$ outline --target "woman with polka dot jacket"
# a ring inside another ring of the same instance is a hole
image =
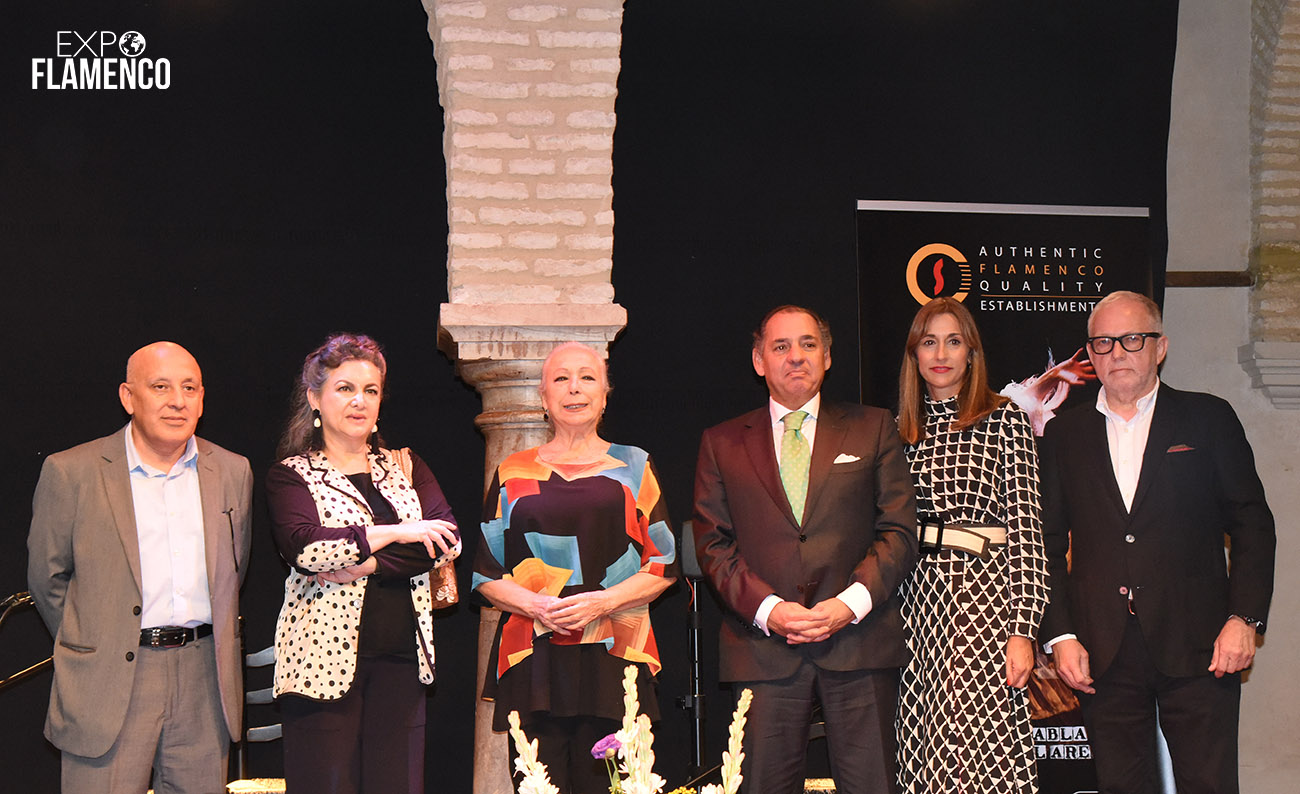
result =
[[[386,362],[378,343],[366,336],[342,334],[333,336],[306,358],[294,395],[292,415],[280,445],[281,461],[268,471],[266,489],[277,549],[290,568],[276,631],[275,692],[282,712],[286,781],[291,792],[424,792],[425,686],[435,679],[430,571],[459,555],[460,543],[453,516],[438,483],[421,459],[381,447],[377,422],[386,376]]]

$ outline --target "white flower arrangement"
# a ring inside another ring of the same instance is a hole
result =
[[[522,774],[523,778],[519,787],[519,794],[558,794],[558,789],[550,781],[546,766],[537,759],[537,740],[528,741],[520,725],[520,719],[517,711],[511,711],[508,717],[510,728],[510,734],[514,739],[517,752],[515,762],[516,770]]]
[[[704,787],[700,794],[737,794],[742,780],[741,765],[744,755],[742,750],[745,724],[747,720],[746,715],[752,701],[752,691],[747,688],[742,691],[729,728],[728,749],[722,753],[722,785],[709,784]]]
[[[653,735],[649,718],[639,712],[636,683],[637,667],[629,664],[626,669],[623,682],[625,711],[620,730],[598,742],[592,749],[593,757],[605,759],[610,769],[610,794],[661,794],[666,781],[654,772]],[[737,794],[742,778],[740,769],[744,754],[742,750],[746,714],[752,701],[752,692],[747,688],[741,693],[729,730],[728,750],[723,751],[722,784],[707,784],[698,794]],[[517,748],[516,768],[523,776],[519,789],[520,794],[557,794],[557,788],[550,782],[546,767],[537,760],[537,743],[528,741],[520,726],[518,712],[512,711],[509,716],[510,731]],[[668,794],[694,794],[694,789],[681,787]],[[616,757],[619,761],[616,770],[613,762]]]

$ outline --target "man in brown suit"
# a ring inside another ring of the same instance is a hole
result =
[[[755,370],[767,383],[771,400],[765,406],[705,431],[696,472],[694,521],[697,553],[702,569],[729,612],[721,629],[720,677],[755,693],[747,725],[744,767],[745,789],[756,794],[801,793],[810,715],[816,701],[823,707],[833,776],[840,794],[895,791],[896,783],[894,720],[897,708],[898,669],[906,659],[897,587],[916,562],[918,551],[913,485],[892,415],[877,407],[821,402],[820,387],[830,363],[830,333],[824,321],[805,308],[784,305],[770,312],[756,332],[752,356]]]

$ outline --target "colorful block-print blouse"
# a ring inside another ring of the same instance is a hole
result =
[[[536,448],[518,452],[501,463],[488,493],[473,577],[473,587],[508,577],[531,590],[561,597],[610,587],[640,572],[675,578],[679,573],[675,539],[649,455],[639,448],[613,444],[604,461],[567,476],[540,459]],[[647,665],[653,674],[662,668],[646,604],[593,621],[580,633],[557,635],[523,615],[509,614],[499,629],[495,672],[497,679],[533,654],[536,640],[546,637],[552,646],[583,645],[600,646],[611,656]]]

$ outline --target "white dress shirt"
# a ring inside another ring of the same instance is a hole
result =
[[[128,424],[125,437],[127,466],[129,471],[140,556],[142,588],[141,628],[165,626],[192,627],[213,622],[205,558],[202,508],[197,468],[197,444],[191,436],[181,457],[168,472],[163,472],[143,462],[135,447],[132,427]]]
[[[872,601],[870,593],[862,583],[854,582],[836,596],[855,614],[854,624],[860,622],[872,610]],[[791,411],[769,397],[769,413],[771,418],[773,443],[779,467],[785,426],[783,420]],[[818,417],[820,409],[820,392],[798,409],[808,413],[799,431],[808,442],[810,455],[814,446]],[[770,636],[768,620],[773,609],[784,600],[774,593],[768,595],[760,605],[754,617],[754,625]]]
[[[1104,386],[1099,390],[1096,409],[1105,416],[1108,445],[1114,475],[1127,511],[1131,509],[1140,474],[1159,386],[1159,380],[1151,391],[1136,401],[1137,413],[1130,419],[1125,419],[1113,411],[1108,405],[1106,391]]]

